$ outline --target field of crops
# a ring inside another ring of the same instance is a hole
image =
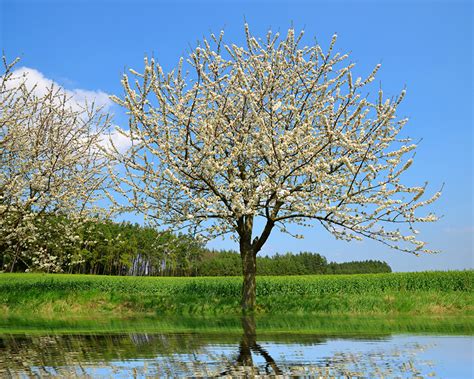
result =
[[[151,311],[155,313],[235,313],[240,309],[241,277],[164,278],[156,277],[130,277],[48,274],[0,274],[0,305],[11,313],[23,309],[39,309],[47,303],[49,312],[68,312],[68,307],[77,311],[97,303],[105,309],[118,308],[138,312]],[[450,271],[444,272],[399,273],[348,275],[268,277],[257,277],[257,300],[260,312],[335,313],[377,313],[392,312],[419,313],[436,311],[468,314],[473,308],[473,293],[474,271]]]
[[[319,295],[341,293],[359,294],[368,292],[377,293],[391,291],[414,291],[425,290],[446,292],[447,291],[460,291],[469,292],[473,291],[474,271],[449,271],[441,272],[396,273],[380,274],[346,275],[281,276],[275,277],[262,276],[257,278],[257,292],[259,296],[265,296],[271,294]],[[76,291],[93,290],[148,294],[165,294],[184,293],[214,296],[239,296],[241,288],[241,277],[200,277],[196,278],[134,277],[49,274],[0,274],[0,293],[22,291]]]

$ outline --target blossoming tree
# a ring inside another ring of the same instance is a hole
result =
[[[74,243],[77,221],[89,211],[89,205],[97,199],[106,179],[106,161],[100,147],[104,132],[109,126],[108,117],[92,104],[78,104],[59,87],[40,88],[27,82],[27,77],[17,75],[13,69],[18,60],[10,64],[3,58],[4,69],[0,77],[0,244],[2,268],[12,272],[19,261],[25,266],[54,272],[59,268],[58,256],[53,256],[44,246],[48,244],[59,250]]]
[[[393,99],[384,99],[382,89],[373,103],[363,95],[365,87],[374,80],[379,64],[366,79],[352,78],[353,63],[346,63],[348,56],[334,52],[335,35],[326,52],[318,45],[302,46],[303,32],[296,36],[292,28],[284,38],[269,31],[265,39],[254,38],[246,25],[246,47],[224,44],[223,33],[204,41],[190,53],[186,63],[181,59],[176,69],[167,74],[154,59],[145,59],[145,71],[141,73],[130,70],[135,79],[131,84],[128,75],[123,76],[124,97],[113,99],[128,110],[130,117],[129,131],[124,132],[133,144],[125,155],[116,151],[115,158],[125,166],[125,175],[115,175],[119,191],[129,199],[129,207],[154,217],[158,224],[179,228],[191,227],[196,232],[209,238],[229,234],[239,243],[244,273],[242,303],[243,310],[254,309],[256,302],[256,256],[275,228],[287,232],[287,224],[320,225],[337,238],[348,240],[366,238],[377,240],[398,250],[415,253],[430,252],[416,236],[415,223],[436,221],[434,214],[416,215],[418,209],[435,201],[439,194],[422,201],[426,186],[412,187],[403,185],[400,180],[402,173],[409,168],[416,145],[398,135],[408,120],[396,118],[396,110],[406,92]]]

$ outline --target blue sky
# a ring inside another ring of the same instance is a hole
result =
[[[320,228],[305,229],[305,240],[295,240],[286,235],[274,234],[267,243],[263,253],[307,250],[321,253],[330,260],[381,259],[387,261],[396,271],[473,268],[473,215],[473,77],[472,68],[473,46],[473,4],[469,1],[226,1],[40,1],[22,1],[0,0],[0,46],[10,60],[20,55],[21,65],[36,70],[44,77],[59,83],[69,90],[79,89],[121,95],[120,78],[127,68],[142,69],[144,56],[153,54],[165,69],[172,69],[180,57],[201,38],[224,28],[226,41],[238,44],[244,43],[243,23],[245,18],[254,34],[263,36],[268,29],[286,31],[292,24],[296,30],[305,29],[308,44],[313,36],[325,47],[334,31],[338,33],[337,51],[351,52],[351,60],[356,62],[355,75],[365,76],[378,62],[383,64],[377,78],[387,95],[397,95],[406,85],[407,97],[399,109],[399,114],[411,118],[405,133],[416,140],[424,138],[417,151],[415,162],[404,178],[407,184],[421,184],[427,180],[433,193],[445,182],[443,196],[431,209],[444,216],[438,223],[421,226],[422,235],[431,248],[443,250],[439,255],[416,257],[391,250],[382,245],[368,241],[350,243],[337,241]],[[119,108],[111,106],[117,124],[125,124],[125,117]],[[209,245],[216,248],[236,248],[231,242],[218,240]]]

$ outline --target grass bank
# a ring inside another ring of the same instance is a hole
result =
[[[232,277],[167,278],[147,277],[127,277],[49,274],[0,274],[0,318],[31,316],[54,319],[130,318],[135,317],[163,315],[239,315],[241,278]],[[434,272],[315,276],[257,277],[257,290],[258,314],[351,315],[422,315],[459,316],[470,317],[474,308],[473,286],[474,271],[451,271],[447,272]]]
[[[287,315],[258,315],[256,319],[256,329],[260,337],[266,334],[281,334],[285,335],[302,334],[316,334],[322,336],[369,336],[376,335],[409,334],[473,335],[474,331],[474,322],[471,316],[413,316],[399,315],[390,317],[384,316],[370,316],[339,315],[328,317],[324,315]],[[0,335],[11,334],[31,335],[60,334],[86,334],[90,335],[136,333],[175,333],[228,334],[242,335],[242,322],[240,317],[230,316],[209,317],[192,315],[194,316],[173,316],[147,317],[124,319],[40,319],[35,317],[23,318],[14,317],[6,318],[0,318]]]

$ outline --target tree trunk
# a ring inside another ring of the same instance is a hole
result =
[[[268,238],[273,228],[274,224],[273,218],[269,218],[266,223],[261,235],[252,241],[253,223],[253,215],[241,216],[237,222],[240,241],[240,252],[242,261],[243,273],[242,302],[241,304],[243,313],[253,313],[256,308],[256,256]],[[276,217],[277,211],[274,211],[273,217]],[[281,204],[277,202],[277,207],[281,206]]]
[[[15,250],[15,256],[14,254],[13,260],[11,264],[10,271],[10,273],[13,273],[14,271],[14,267],[17,261],[20,254],[20,246],[18,243]]]
[[[242,302],[241,303],[243,313],[254,312],[256,305],[256,254],[253,250],[250,245],[246,244],[241,244],[241,253],[243,272]]]

